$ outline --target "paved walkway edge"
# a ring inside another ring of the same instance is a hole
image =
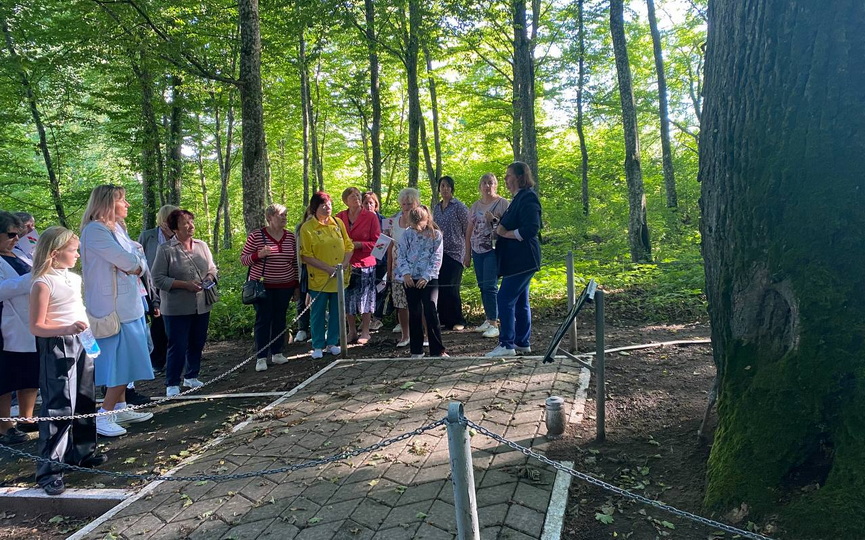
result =
[[[198,453],[187,458],[165,473],[165,476],[171,476],[187,465],[192,463],[211,449],[222,443],[228,436],[241,430],[251,423],[257,415],[279,405],[329,371],[342,361],[335,360],[292,389],[282,394],[276,399],[232,428],[229,433],[218,438],[203,446]],[[148,494],[165,481],[161,480],[149,483],[136,493],[108,511],[101,515],[86,526],[67,538],[67,540],[80,540],[110,519],[119,512]]]
[[[572,476],[561,471],[557,471],[542,534],[541,540],[559,540],[563,529]],[[575,394],[574,404],[569,417],[569,424],[580,424],[583,418],[587,397],[587,390],[590,382],[591,374],[590,369],[582,368],[580,372],[579,384]],[[569,468],[573,468],[575,462],[563,460],[562,465]]]

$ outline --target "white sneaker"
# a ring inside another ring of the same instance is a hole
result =
[[[429,347],[429,342],[428,340],[424,340],[422,345],[425,347]]]
[[[265,358],[259,358],[256,360],[255,371],[260,372],[264,371],[268,369],[267,363],[267,359]]]
[[[172,397],[180,394],[180,387],[178,386],[169,386],[167,387],[166,388],[166,397]]]
[[[117,424],[126,424],[142,422],[150,420],[153,418],[153,414],[148,412],[143,413],[132,411],[120,411],[115,413],[114,418],[114,422]]]
[[[499,337],[500,333],[499,328],[495,326],[490,326],[487,330],[483,332],[482,337],[487,338],[495,338]]]
[[[340,355],[342,352],[341,347],[335,345],[333,346],[328,347],[328,352],[333,355]]]
[[[375,319],[371,321],[370,326],[370,330],[374,330],[373,331],[381,329],[383,325],[382,321],[377,319]]]
[[[424,357],[424,353],[420,353],[418,354],[411,354],[411,358],[414,359],[419,359]]]
[[[293,341],[299,343],[307,341],[309,337],[307,332],[303,330],[299,330],[295,336]]]
[[[531,354],[532,351],[530,346],[520,347],[522,346],[515,346],[515,352],[520,355],[524,355]]]
[[[96,419],[96,428],[97,434],[107,437],[114,437],[123,435],[127,433],[127,430],[115,422],[114,423],[115,414],[99,416]]]
[[[188,379],[184,378],[183,382],[183,386],[185,387],[192,388],[198,388],[205,385],[205,384],[196,378]]]
[[[279,353],[273,355],[272,356],[271,360],[273,364],[275,364],[279,365],[287,363],[289,361],[283,354]]]
[[[456,324],[451,328],[455,331],[461,331],[465,329],[465,325],[461,324]]]
[[[401,333],[402,331],[401,325],[399,324],[398,324],[393,328],[392,333]]]
[[[411,340],[407,339],[405,340],[404,340],[397,342],[396,346],[399,348],[404,347],[409,345],[410,341]]]
[[[516,354],[515,350],[507,348],[499,344],[495,349],[485,355],[487,357],[504,357],[515,356]]]
[[[319,359],[323,358],[323,350],[321,349],[314,349],[311,353],[312,360],[313,359]]]
[[[473,332],[482,333],[486,331],[492,326],[488,320],[485,320],[482,324],[478,326],[473,329]]]

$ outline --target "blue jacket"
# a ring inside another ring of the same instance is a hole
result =
[[[538,235],[541,224],[541,206],[536,192],[532,189],[525,188],[517,192],[506,211],[500,220],[500,224],[506,229],[510,231],[516,230],[522,240],[498,237],[495,248],[498,266],[498,275],[505,277],[526,272],[533,272],[540,269],[541,256]]]

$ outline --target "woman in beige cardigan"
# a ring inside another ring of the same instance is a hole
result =
[[[152,271],[154,283],[161,292],[161,313],[164,318],[168,342],[166,369],[166,396],[180,394],[181,374],[186,365],[183,386],[198,387],[204,384],[198,379],[202,353],[207,337],[209,318],[215,291],[217,272],[209,247],[203,241],[194,239],[194,215],[186,210],[176,210],[169,215],[167,225],[175,234],[174,238],[159,246]]]

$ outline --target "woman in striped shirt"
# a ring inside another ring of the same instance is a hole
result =
[[[273,364],[283,364],[288,361],[283,354],[285,342],[286,318],[287,308],[293,297],[296,301],[299,294],[298,284],[297,247],[295,235],[286,229],[286,207],[280,204],[273,203],[266,210],[266,227],[252,231],[247,238],[241,254],[241,264],[250,267],[248,280],[263,280],[267,294],[264,300],[255,304],[256,316],[254,331],[257,351],[256,371],[263,371],[267,369],[267,358],[270,354]]]

